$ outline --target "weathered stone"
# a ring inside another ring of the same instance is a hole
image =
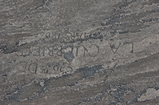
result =
[[[158,105],[159,103],[159,0],[75,0],[0,0],[0,85],[0,105]]]

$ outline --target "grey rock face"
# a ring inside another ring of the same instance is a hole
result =
[[[158,105],[159,103],[159,0],[75,0],[0,0],[0,105]]]

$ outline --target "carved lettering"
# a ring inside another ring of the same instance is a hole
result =
[[[31,53],[30,47],[29,49],[28,47],[24,50],[22,50],[21,56],[29,56]]]
[[[63,53],[62,48],[63,50],[63,46],[59,44],[55,44],[53,47],[53,50],[57,52],[54,53],[59,56],[62,56]]]
[[[53,56],[53,48],[49,49],[51,48],[47,46],[48,52],[49,50],[48,54],[51,56]]]
[[[87,48],[85,46],[81,45],[79,46],[77,46],[76,49],[76,56],[80,55],[79,54],[79,48],[83,48],[83,53],[84,57],[87,51],[88,52]]]
[[[91,52],[94,52],[94,47],[96,48],[97,52],[95,55],[92,55],[89,53],[89,56],[94,57],[97,56],[99,52],[99,46],[95,44],[90,45],[90,49],[92,49]],[[93,46],[95,46],[93,47]]]
[[[62,72],[62,67],[59,62],[53,66],[53,70],[55,71],[59,71]]]
[[[36,48],[38,49],[32,49],[32,51],[31,52],[33,56],[40,56],[40,47]],[[35,51],[35,52],[34,53],[34,51]]]
[[[27,66],[27,62],[25,61],[20,61],[20,67],[18,69],[21,71],[25,71]]]
[[[110,44],[111,51],[115,54],[118,50],[121,44],[120,42],[119,44],[116,48],[115,45],[116,44]]]
[[[122,44],[126,45],[125,44],[129,45],[130,43],[131,47],[130,53],[134,53],[134,43],[132,42],[125,42]]]
[[[38,65],[37,63],[31,63],[30,65],[29,63],[28,69],[29,71],[36,74]]]
[[[41,69],[42,73],[48,73],[48,69],[47,66],[42,66]]]

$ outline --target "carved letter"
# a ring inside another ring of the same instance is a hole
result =
[[[53,56],[53,48],[50,49],[49,46],[45,46],[43,49],[43,56],[45,56],[45,51],[48,50],[49,51],[48,54],[49,56]]]
[[[38,49],[34,49],[34,50],[38,50],[34,53],[33,54],[33,48],[32,51],[32,55],[35,56],[40,56],[40,47],[36,48]]]
[[[94,57],[98,55],[99,51],[99,46],[95,45],[97,44],[93,44],[89,47],[92,48],[92,46],[95,46],[97,49],[97,54],[94,55],[88,54],[92,57]],[[93,49],[92,51],[94,52]]]
[[[22,56],[29,56],[31,52],[30,48],[27,47],[26,51],[29,50],[27,54],[23,49],[22,52]]]
[[[53,48],[50,49],[47,45],[48,52],[49,50],[48,54],[51,56],[53,56]]]
[[[85,47],[86,46],[81,45],[79,46],[77,46],[76,49],[76,56],[78,56],[79,52],[79,48],[82,47],[83,47],[84,53],[84,57],[85,55],[85,51],[89,52],[88,51]]]
[[[37,63],[31,63],[28,68],[29,71],[36,74],[38,65]]]
[[[46,66],[42,66],[41,71],[42,69],[42,73],[48,73],[48,68]]]
[[[132,42],[124,42],[124,44],[131,44],[131,49],[130,53],[133,53],[134,51],[134,43]]]
[[[57,51],[56,54],[56,55],[61,56],[62,56],[63,50],[63,46],[59,44],[55,44],[53,47],[53,50]]]
[[[25,71],[27,66],[27,62],[25,61],[20,61],[19,63],[21,64],[19,66],[21,67],[18,67],[19,71]]]
[[[117,48],[116,48],[114,44],[112,44],[114,45],[110,44],[110,47],[113,53],[115,54],[118,50],[121,44],[120,42]],[[115,52],[114,50],[115,48]]]

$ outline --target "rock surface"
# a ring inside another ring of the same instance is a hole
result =
[[[159,105],[159,0],[78,0],[0,0],[0,105]]]

